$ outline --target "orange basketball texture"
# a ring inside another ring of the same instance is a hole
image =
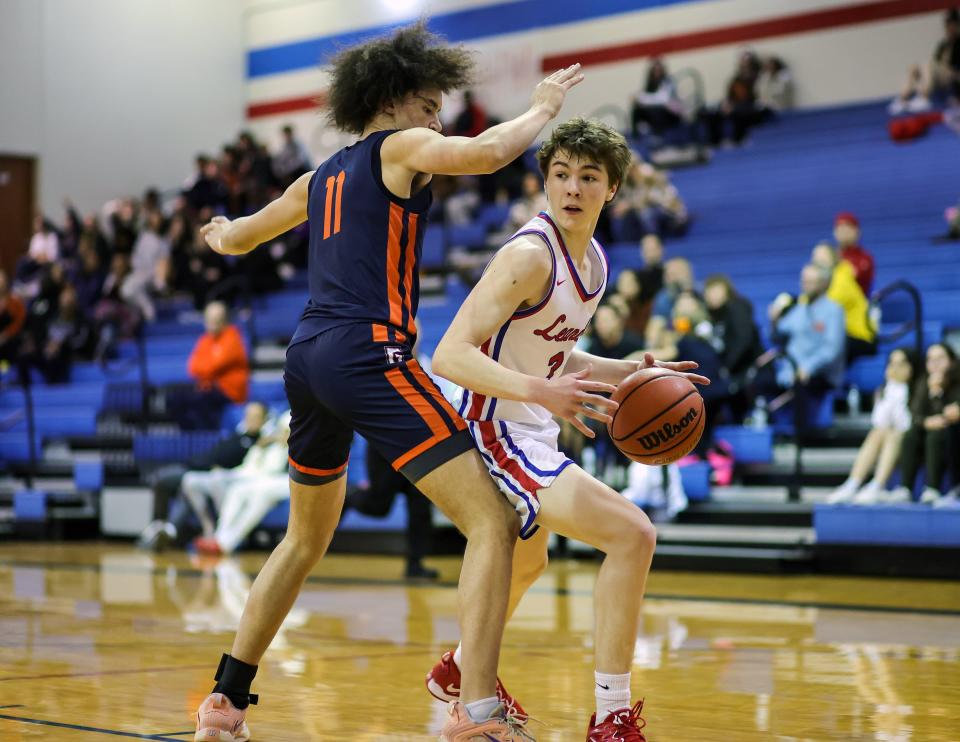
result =
[[[638,371],[625,379],[617,388],[611,398],[621,404],[607,427],[610,437],[620,451],[631,460],[648,465],[665,465],[678,460],[688,454],[699,442],[705,423],[705,412],[703,400],[695,386],[685,377],[666,369],[652,368]]]

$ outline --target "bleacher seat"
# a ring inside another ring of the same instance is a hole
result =
[[[732,447],[734,459],[738,463],[769,463],[773,461],[773,428],[769,426],[762,428],[726,425],[717,425],[714,430],[714,439],[727,442]]]
[[[218,431],[191,431],[168,434],[144,433],[134,435],[133,444],[134,458],[137,465],[156,465],[174,462],[184,462],[210,449],[221,437]]]

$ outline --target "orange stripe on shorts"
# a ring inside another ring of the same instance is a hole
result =
[[[412,286],[414,266],[416,259],[416,242],[418,215],[410,212],[407,223],[407,235],[404,284],[405,290],[405,302],[408,315],[407,330],[410,334],[416,334],[414,320],[412,302]]]
[[[443,437],[449,435],[451,431],[426,397],[417,391],[404,376],[398,367],[385,372],[386,378],[391,384],[422,418],[426,423],[434,436]]]
[[[435,384],[429,376],[422,368],[418,362],[414,359],[408,365],[408,367],[417,379],[450,417],[458,430],[462,430],[466,429],[466,424],[450,403],[446,399],[436,388]]]
[[[374,324],[372,326],[372,336],[373,342],[388,342],[388,334],[387,329],[384,325]]]
[[[343,465],[332,469],[320,469],[308,467],[299,464],[290,457],[288,455],[288,463],[298,471],[302,473],[314,476],[329,476],[338,474],[344,471],[348,465],[348,461],[345,461]]]

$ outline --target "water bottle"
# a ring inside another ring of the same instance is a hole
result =
[[[856,414],[860,412],[861,397],[859,389],[855,386],[851,386],[848,391],[847,398],[848,410],[851,415]]]
[[[755,406],[749,421],[749,426],[759,430],[766,429],[768,425],[768,417],[767,402],[765,398],[761,396],[756,399]]]

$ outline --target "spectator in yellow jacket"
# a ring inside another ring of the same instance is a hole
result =
[[[845,318],[846,336],[846,355],[848,363],[856,357],[876,354],[876,328],[870,317],[868,300],[857,280],[853,266],[845,260],[840,259],[836,250],[826,243],[820,243],[813,249],[812,263],[830,271],[831,279],[826,295],[843,308]]]

